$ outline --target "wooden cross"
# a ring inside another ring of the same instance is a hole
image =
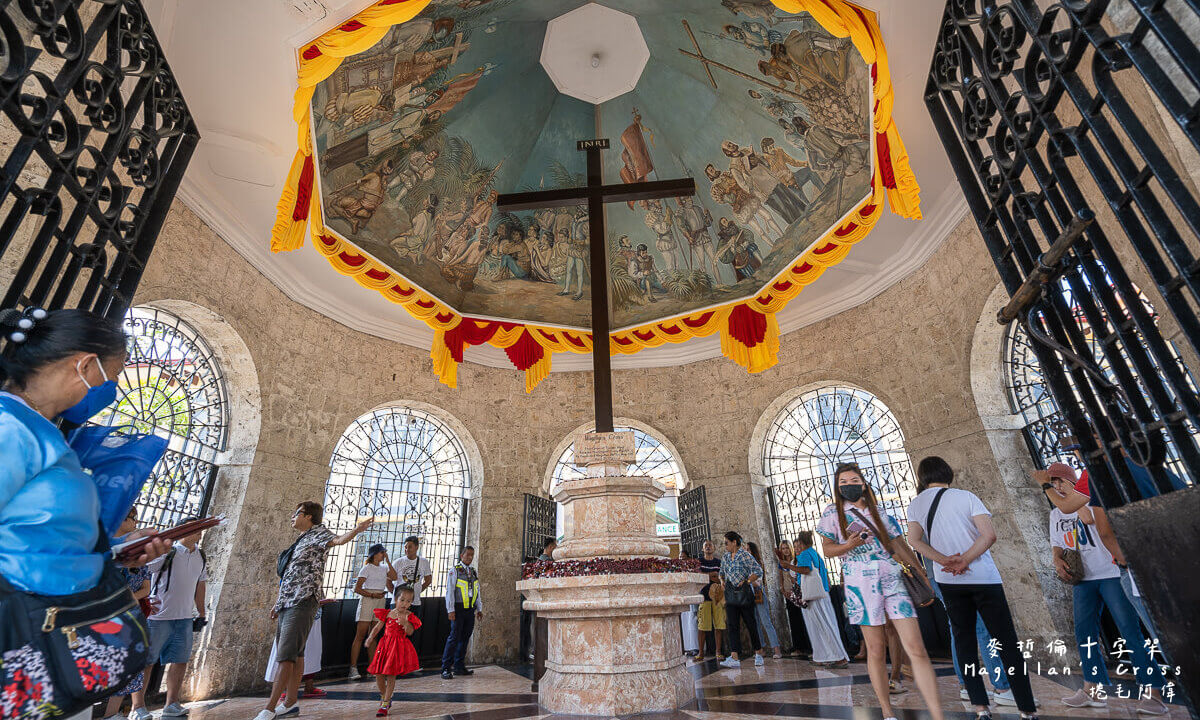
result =
[[[595,422],[596,432],[613,432],[613,410],[609,335],[610,331],[607,244],[604,211],[605,203],[632,202],[694,195],[696,191],[694,178],[612,185],[603,184],[601,151],[611,147],[608,139],[578,140],[577,150],[587,152],[587,186],[499,195],[496,208],[505,212],[584,205],[588,207],[590,246],[591,306],[593,350]]]

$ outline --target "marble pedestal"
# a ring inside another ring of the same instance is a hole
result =
[[[694,680],[686,669],[681,642],[680,613],[702,600],[699,592],[708,579],[701,573],[645,573],[533,579],[517,583],[517,590],[528,598],[524,607],[549,620],[546,672],[539,682],[539,703],[547,713],[612,717],[676,709],[694,698]],[[565,536],[554,555],[556,561],[598,558],[666,557],[670,549],[656,537],[655,502],[666,488],[650,478],[624,476],[617,467],[589,467],[589,477],[563,483],[554,496],[564,505]]]

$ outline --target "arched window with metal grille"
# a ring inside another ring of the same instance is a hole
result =
[[[776,538],[792,540],[802,531],[815,531],[823,510],[833,499],[833,470],[842,462],[856,462],[885,510],[904,525],[907,505],[916,494],[915,475],[904,445],[904,436],[894,414],[874,395],[858,388],[831,385],[804,392],[786,404],[774,418],[766,433],[761,451],[762,474],[766,481]],[[829,571],[840,575],[840,560],[828,559]],[[820,541],[814,545],[820,551]]]
[[[1067,435],[1067,426],[1058,405],[1047,386],[1029,335],[1019,322],[1013,322],[1006,332],[1004,350],[1004,384],[1012,412],[1023,418],[1022,432],[1036,466],[1044,468],[1055,462],[1064,462],[1082,470],[1084,464],[1075,453],[1063,450],[1059,437]],[[1109,319],[1104,317],[1105,328],[1099,333],[1092,328],[1068,286],[1062,282],[1060,289],[1073,311],[1074,322],[1090,348],[1095,363],[1110,382],[1117,378],[1106,354],[1103,339],[1116,332]],[[1176,445],[1166,436],[1166,466],[1187,483],[1188,479]],[[1185,378],[1192,379],[1186,365],[1173,346],[1168,346]],[[1157,316],[1148,298],[1138,290],[1139,299],[1148,314],[1157,322]],[[1121,356],[1128,372],[1133,372],[1131,363],[1122,349]],[[1145,395],[1144,385],[1134,372],[1133,377]],[[1196,384],[1191,381],[1192,392],[1196,392]],[[1069,374],[1068,379],[1074,387],[1074,381]]]
[[[656,502],[658,536],[668,542],[677,542],[680,534],[678,498],[681,489],[687,482],[678,460],[665,442],[650,432],[636,427],[622,426],[613,428],[618,432],[633,432],[635,439],[635,463],[627,470],[630,476],[647,476],[666,485],[666,494]],[[584,469],[574,465],[574,441],[561,452],[552,471],[549,490],[552,496],[560,483],[585,477]],[[562,507],[558,504],[557,515],[557,531],[560,540],[563,532]]]
[[[174,525],[186,518],[206,514],[216,481],[220,456],[227,448],[230,423],[228,396],[223,370],[209,346],[194,328],[172,313],[149,307],[136,307],[127,313],[124,325],[130,338],[128,362],[118,381],[118,400],[93,420],[100,425],[134,426],[140,432],[156,434],[169,440],[168,451],[153,470],[136,503],[140,525],[161,528]]]
[[[377,409],[355,420],[338,441],[332,456],[324,500],[324,524],[337,535],[346,532],[365,517],[375,516],[375,524],[349,544],[330,550],[323,583],[327,598],[352,600],[354,581],[371,545],[382,542],[394,560],[402,556],[404,538],[415,535],[421,539],[420,554],[430,562],[433,573],[433,585],[422,593],[424,598],[445,593],[445,577],[465,543],[471,486],[469,460],[461,439],[443,419],[420,408],[402,406]]]

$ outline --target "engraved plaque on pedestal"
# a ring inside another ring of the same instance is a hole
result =
[[[610,433],[586,433],[575,442],[574,463],[578,468],[601,464],[632,464],[636,459],[634,432],[614,432]]]

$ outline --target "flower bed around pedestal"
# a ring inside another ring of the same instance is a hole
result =
[[[538,561],[526,563],[522,566],[522,580],[549,578],[627,574],[700,572],[699,560],[693,559],[643,558],[622,559],[605,558],[596,558],[587,560],[547,561]]]

